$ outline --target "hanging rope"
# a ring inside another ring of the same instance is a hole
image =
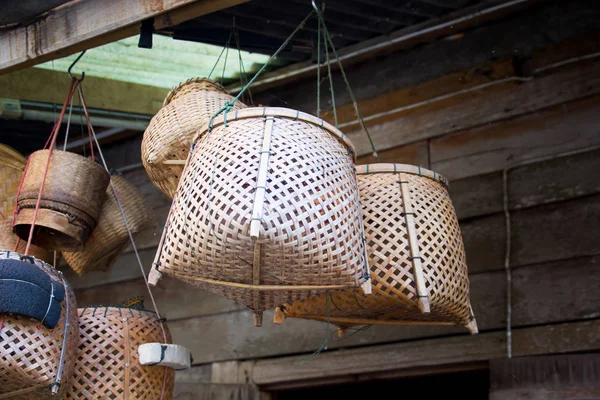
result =
[[[328,72],[328,77],[329,81],[331,98],[332,106],[334,117],[334,124],[336,128],[339,128],[337,113],[337,109],[335,101],[335,93],[333,83],[333,78],[331,70],[331,66],[328,47],[326,39],[326,35],[324,35],[325,52],[326,56],[326,61]],[[319,27],[319,32],[321,29],[325,29],[324,21],[320,18],[318,19]]]
[[[320,91],[321,79],[320,74],[321,76],[321,27],[319,23],[317,33],[317,109],[316,113],[318,118],[320,118],[321,109],[320,104],[321,96]]]
[[[507,358],[512,358],[512,273],[510,265],[511,241],[511,223],[509,210],[508,193],[508,168],[503,169],[503,208],[505,219],[506,236],[504,265],[506,276],[506,344]]]
[[[208,76],[209,80],[210,79],[220,60],[222,56],[226,49],[230,48],[229,47],[232,36],[232,32],[231,31],[225,45],[221,51],[215,63]]]
[[[319,20],[322,25],[326,42],[328,42],[332,50],[341,73],[355,110],[356,115],[360,122],[361,126],[365,132],[368,138],[372,151],[373,156],[378,160],[379,159],[378,152],[377,152],[373,141],[368,129],[360,112],[358,106],[356,99],[354,95],[347,77],[342,64],[338,55],[331,37],[325,23],[324,18],[322,13],[316,6],[313,1],[313,7],[317,14]],[[335,112],[334,115],[335,118]]]
[[[242,59],[240,39],[239,38],[239,32],[235,24],[235,17],[234,19],[234,38],[236,42],[236,46],[238,51],[238,55],[240,72],[240,86],[243,87],[248,81],[248,79],[244,64]],[[253,102],[252,93],[249,87],[247,91],[248,93],[248,97],[250,101],[249,103],[253,106]]]
[[[326,306],[327,322],[325,332],[325,336],[323,341],[320,347],[311,354],[300,358],[294,361],[294,366],[304,366],[312,362],[316,356],[318,356],[322,351],[327,349],[329,334],[331,312],[330,307],[330,298],[331,294],[328,292],[326,296]]]

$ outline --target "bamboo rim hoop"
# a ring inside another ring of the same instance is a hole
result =
[[[285,304],[276,311],[275,322],[280,323],[287,317],[327,321],[344,328],[355,325],[371,324],[426,325],[463,325],[473,333],[477,333],[477,327],[470,304],[469,287],[465,253],[457,217],[447,191],[448,181],[437,173],[420,167],[400,164],[375,164],[357,166],[358,181],[362,205],[373,290],[369,297],[351,289],[333,291],[296,302]],[[327,295],[331,303],[330,316],[326,312]]]
[[[183,170],[183,166],[171,163],[187,159],[193,138],[197,131],[207,125],[213,115],[228,104],[232,102],[234,98],[215,82],[208,79],[202,78],[183,83],[172,90],[165,100],[165,104],[151,120],[148,127],[144,133],[142,141],[142,162],[152,183],[171,199],[174,195]],[[239,101],[232,105],[233,109],[241,109],[247,106]]]
[[[0,314],[1,325],[0,334],[0,398],[15,398],[32,400],[57,398],[61,399],[70,387],[78,344],[78,332],[77,305],[73,289],[64,279],[61,273],[48,264],[33,257],[14,252],[0,250],[0,259],[27,260],[44,271],[52,281],[57,282],[65,287],[65,297],[61,304],[61,316],[55,329],[49,329],[38,321],[31,318],[10,314]]]
[[[121,399],[156,399],[169,400],[173,399],[174,369],[162,366],[144,366],[139,364],[138,346],[145,343],[164,342],[160,319],[153,312],[126,307],[98,306],[78,309],[80,342],[71,388],[65,397],[69,399],[85,399],[98,398]],[[166,327],[167,343],[171,343],[170,333]]]
[[[27,168],[22,179],[22,187],[17,200],[17,210],[14,222],[14,231],[23,241],[28,238],[36,204],[46,168],[48,171],[41,199],[39,213],[35,222],[35,228],[32,243],[51,250],[68,251],[81,251],[89,236],[96,225],[105,196],[105,192],[111,177],[97,162],[74,153],[58,150],[41,150],[30,154]],[[48,167],[48,153],[51,151],[51,155]]]
[[[203,77],[195,77],[180,83],[169,92],[163,102],[163,107],[175,100],[188,94],[198,91],[208,91],[219,92],[225,94],[229,94],[229,92],[219,83],[209,78]]]
[[[106,189],[106,199],[103,204],[98,223],[92,235],[81,252],[62,252],[63,258],[76,273],[80,275],[93,270],[105,270],[109,268],[124,248],[129,244],[130,240],[123,217],[111,186]],[[113,175],[111,179],[125,213],[132,234],[136,234],[146,229],[156,226],[156,222],[151,209],[135,185],[118,175]]]
[[[217,118],[197,135],[170,211],[150,278],[150,284],[156,284],[162,272],[237,301],[258,312],[290,300],[304,298],[319,292],[364,284],[364,290],[369,291],[361,212],[354,168],[354,149],[343,133],[321,119],[292,109],[260,107],[233,111]]]

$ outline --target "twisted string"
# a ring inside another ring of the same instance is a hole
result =
[[[230,31],[230,34],[226,43],[218,57],[215,63],[208,76],[209,80],[211,78],[212,74],[216,68],[222,56],[225,51],[225,49],[229,47],[231,38],[232,37],[232,33]]]

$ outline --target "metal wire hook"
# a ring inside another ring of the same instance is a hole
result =
[[[85,50],[80,53],[80,54],[73,62],[69,67],[68,69],[68,73],[69,77],[78,81],[78,82],[82,82],[83,81],[85,76],[85,72],[82,72],[81,77],[80,79],[75,78],[72,74],[71,71],[72,69],[75,65],[83,56],[86,52],[88,50]]]

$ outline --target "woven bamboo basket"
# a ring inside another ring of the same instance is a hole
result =
[[[174,370],[164,366],[143,366],[139,364],[138,345],[150,342],[164,342],[160,321],[153,312],[124,307],[101,307],[82,308],[78,309],[80,341],[71,390],[67,393],[67,399],[117,399],[121,400],[136,399],[169,400],[173,398]],[[170,334],[166,326],[167,342],[171,342]]]
[[[12,231],[12,225],[10,219],[0,217],[0,250],[10,251],[14,251],[18,253],[25,253],[26,241],[19,239]],[[53,252],[31,244],[28,255],[48,263],[52,263],[54,257]]]
[[[46,249],[64,251],[82,251],[87,239],[96,225],[105,197],[105,193],[111,177],[100,165],[92,160],[71,152],[53,150],[50,161],[36,221],[32,243]],[[14,230],[17,235],[24,240],[28,238],[36,204],[46,168],[49,150],[41,150],[30,154],[28,166],[22,181],[22,188],[17,201],[17,213],[15,217]]]
[[[156,283],[161,272],[188,281],[241,303],[256,311],[272,308],[291,299],[305,298],[316,292],[368,284],[362,221],[356,177],[353,165],[354,148],[340,131],[322,120],[305,113],[283,108],[248,108],[228,114],[215,119],[212,130],[204,129],[198,133],[169,214],[151,277],[151,283]]]
[[[142,161],[151,181],[166,195],[173,199],[184,166],[176,163],[187,158],[192,140],[197,131],[207,125],[212,116],[229,102],[233,101],[233,97],[221,86],[215,82],[205,78],[188,80],[172,90],[165,100],[164,105],[152,119],[143,136],[142,145]],[[244,104],[238,101],[233,104],[233,110],[247,108]]]
[[[16,203],[16,197],[24,168],[26,163],[26,158],[15,150],[8,146],[0,144],[0,213],[7,217],[13,214]]]
[[[86,244],[82,252],[62,252],[64,259],[75,272],[80,275],[93,270],[105,270],[109,268],[121,252],[128,244],[130,240],[125,222],[110,184],[106,191],[106,199],[103,204],[98,223],[92,235]],[[151,209],[137,188],[121,176],[113,175],[111,179],[118,196],[132,234],[138,233],[144,230],[155,226],[156,222]]]
[[[447,190],[448,182],[444,177],[423,168],[399,164],[376,164],[357,166],[358,182],[362,205],[373,291],[370,296],[365,296],[355,290],[340,290],[284,305],[277,309],[275,322],[281,322],[286,317],[314,319],[328,321],[328,308],[330,322],[344,328],[349,326],[365,324],[436,325],[461,325],[476,333],[477,327],[470,305],[469,286],[465,253],[458,221]]]
[[[44,271],[55,282],[65,286],[65,298],[61,303],[61,315],[58,323],[54,329],[50,329],[31,318],[12,314],[0,314],[0,398],[22,399],[33,400],[63,398],[71,383],[79,339],[78,332],[77,305],[73,289],[52,266],[32,257],[25,258]],[[14,252],[0,250],[0,258],[22,260],[24,255]],[[59,390],[55,395],[51,394],[53,386]]]

